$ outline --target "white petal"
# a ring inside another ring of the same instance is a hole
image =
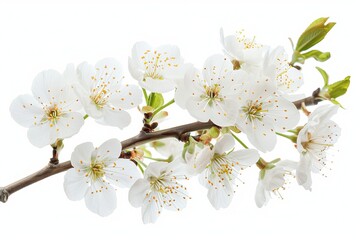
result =
[[[276,135],[272,127],[270,122],[265,118],[264,119],[263,117],[262,122],[258,120],[254,120],[252,128],[251,125],[246,131],[247,136],[252,145],[256,147],[259,151],[265,152],[273,150],[276,144]]]
[[[34,95],[38,102],[45,104],[49,104],[51,102],[57,102],[59,99],[59,95],[60,95],[66,90],[67,86],[67,84],[60,73],[54,70],[47,70],[38,74],[33,81],[32,88],[33,95]]]
[[[209,106],[207,101],[203,100],[199,98],[195,98],[191,97],[186,103],[186,107],[191,116],[198,120],[198,121],[205,122],[209,120],[210,115],[212,111]]]
[[[74,64],[68,64],[66,67],[66,68],[63,74],[63,77],[65,81],[71,84],[72,83],[73,83],[78,80],[77,74],[75,68]]]
[[[215,184],[209,188],[207,196],[210,202],[215,209],[226,208],[229,206],[231,202],[234,195],[234,192],[230,182],[226,179],[220,183],[218,177],[213,177],[209,179]]]
[[[121,85],[122,79],[123,79],[122,70],[120,63],[116,60],[112,58],[106,58],[97,62],[95,66],[96,73],[95,78],[99,81],[106,83],[110,88],[115,87],[115,88]]]
[[[140,86],[152,92],[163,93],[169,92],[175,88],[175,82],[170,79],[167,79],[165,78],[161,80],[152,78],[150,77],[145,77],[144,79],[139,81]]]
[[[117,139],[110,139],[106,141],[97,148],[96,158],[99,160],[108,160],[112,162],[113,162],[114,158],[116,160],[119,158],[122,148],[121,142]]]
[[[137,85],[130,85],[126,84],[121,87],[121,89],[116,89],[116,92],[110,96],[109,100],[109,103],[117,108],[125,109],[130,109],[138,106],[142,101],[142,92]]]
[[[296,126],[300,118],[300,116],[299,111],[298,111],[293,103],[281,97],[277,97],[277,98],[272,99],[273,102],[271,107],[263,107],[268,109],[268,113],[265,115],[270,118],[274,120],[273,124],[275,128],[276,131],[283,132]]]
[[[62,138],[60,139],[68,138],[78,133],[83,125],[84,123],[84,119],[82,115],[82,114],[76,112],[72,112],[70,113],[66,113],[65,115],[61,116],[57,122],[54,126],[56,128],[57,134],[57,138]]]
[[[103,119],[98,120],[99,123],[110,126],[118,127],[121,129],[129,125],[131,121],[131,118],[129,113],[125,111],[121,110],[121,111],[115,109],[115,110],[104,108],[103,111]]]
[[[261,180],[259,180],[256,190],[255,196],[255,200],[257,207],[261,208],[262,207],[267,204],[267,203],[269,200],[269,195],[265,190],[262,183],[261,184]]]
[[[76,169],[81,169],[85,168],[90,165],[92,153],[94,151],[94,147],[92,143],[90,142],[85,142],[87,143],[83,143],[77,146],[72,153],[71,158],[71,162],[72,166]]]
[[[339,107],[335,105],[325,105],[318,107],[309,115],[309,119],[308,121],[312,123],[310,124],[316,124],[327,121],[328,120],[334,115],[337,113]]]
[[[50,125],[46,123],[44,123],[28,129],[27,135],[30,142],[35,146],[40,148],[51,144],[55,143],[57,139],[57,136],[56,131],[54,127],[50,127]]]
[[[296,171],[296,176],[298,184],[303,186],[306,190],[311,190],[312,181],[311,174],[311,159],[309,155],[305,153],[306,154],[303,154],[299,163],[298,167]]]
[[[254,164],[259,160],[260,156],[257,150],[251,149],[243,149],[245,150],[240,150],[231,152],[228,156],[227,154],[227,159],[231,160],[231,161],[237,165],[248,166],[250,166]]]
[[[210,107],[211,111],[210,120],[217,125],[225,127],[226,126],[232,126],[235,124],[236,120],[238,114],[237,113],[238,107],[236,101],[229,99],[226,100],[213,102],[213,105]]]
[[[76,172],[78,171],[74,169],[69,169],[66,173],[64,177],[64,189],[66,194],[69,199],[73,201],[77,201],[83,199],[87,190],[88,190],[89,186],[87,182],[86,178],[83,173]]]
[[[141,207],[145,200],[146,193],[150,190],[150,182],[144,179],[138,179],[132,186],[129,191],[129,193],[128,198],[131,205],[136,208]]]
[[[117,206],[117,199],[115,189],[110,185],[106,182],[102,182],[102,180],[97,180],[99,181],[94,182],[91,186],[87,191],[85,197],[85,202],[88,209],[93,212],[99,215],[104,217],[109,215],[114,211]]]
[[[91,65],[86,62],[82,62],[84,63],[79,64],[77,68],[78,80],[79,84],[88,92],[90,93],[91,89],[93,86],[94,82],[93,77],[95,77],[96,73],[94,66]]]
[[[165,162],[151,162],[145,170],[144,174],[144,178],[148,178],[153,176],[155,177],[159,177],[164,170],[166,170],[169,164]]]
[[[127,159],[124,159],[120,158],[112,163],[111,165],[106,168],[105,167],[106,178],[113,184],[120,187],[124,187],[129,188],[133,185],[136,180],[140,178],[140,174],[135,164],[131,161]]]
[[[185,190],[181,189],[182,190],[175,190],[173,191],[175,192],[164,195],[168,198],[165,199],[169,202],[169,204],[165,204],[165,209],[176,211],[179,211],[185,208],[187,204],[187,197],[184,197],[188,195],[187,194]],[[176,188],[175,184],[174,187]]]
[[[200,173],[207,167],[211,160],[214,155],[214,150],[207,146],[205,146],[196,156],[194,160],[195,160],[194,162],[190,162],[189,164],[190,166],[195,172]]]
[[[162,205],[161,199],[159,198],[159,194],[155,192],[156,193],[152,192],[146,197],[141,209],[142,213],[142,219],[144,224],[151,223],[155,223],[159,215],[161,214],[163,206]]]
[[[235,141],[231,134],[226,134],[222,136],[221,136],[217,141],[215,145],[215,153],[222,154],[232,149],[235,145]]]
[[[42,119],[45,113],[40,104],[35,100],[33,96],[29,95],[21,95],[14,99],[10,106],[10,111],[11,115],[16,122],[21,125],[25,127],[32,127],[38,125]]]
[[[228,73],[229,72],[233,70],[233,66],[230,59],[223,55],[219,54],[215,55],[213,55],[208,58],[207,59],[204,64],[203,75],[204,78],[208,85],[218,84],[225,78]]]

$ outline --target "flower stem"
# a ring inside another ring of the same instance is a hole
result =
[[[142,88],[143,94],[145,99],[146,105],[149,105],[148,100],[148,95],[146,89]]]
[[[90,116],[87,114],[83,116],[83,118],[84,120],[88,118]]]
[[[275,133],[280,136],[288,139],[294,143],[298,142],[297,141],[297,136],[293,135],[288,135],[277,132]]]
[[[160,162],[170,162],[170,159],[167,159],[155,158],[143,156],[143,158],[144,158],[155,161]]]
[[[249,147],[241,140],[233,133],[231,131],[231,134],[237,142],[239,142],[245,149],[249,149]]]
[[[152,118],[158,113],[175,102],[175,100],[173,99],[171,100],[162,106],[157,109],[153,112]]]

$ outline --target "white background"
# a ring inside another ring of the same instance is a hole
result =
[[[62,188],[63,174],[59,174],[24,189],[11,196],[7,204],[0,204],[0,230],[2,239],[9,234],[8,239],[107,239],[127,239],[131,237],[137,239],[191,239],[195,237],[206,239],[225,239],[229,238],[248,239],[268,238],[273,239],[308,239],[317,237],[323,239],[359,239],[358,222],[360,211],[359,185],[358,128],[358,119],[355,115],[358,109],[359,65],[358,8],[349,1],[341,1],[341,5],[334,5],[326,1],[300,1],[290,4],[285,1],[224,1],[219,5],[209,1],[193,4],[178,0],[178,4],[156,1],[129,4],[104,1],[102,5],[91,4],[13,4],[9,5],[1,0],[0,14],[0,186],[6,185],[39,169],[46,164],[51,152],[50,148],[37,149],[30,144],[26,136],[26,129],[18,125],[11,119],[8,108],[12,100],[19,94],[29,93],[33,77],[42,70],[51,68],[63,71],[67,63],[79,63],[85,60],[94,63],[104,57],[114,57],[122,61],[128,81],[133,81],[127,71],[127,58],[134,42],[144,40],[154,45],[169,43],[178,45],[185,59],[200,67],[207,56],[221,51],[219,40],[219,27],[224,27],[226,33],[230,34],[243,27],[251,34],[256,34],[258,41],[272,46],[283,45],[290,51],[288,37],[296,39],[311,21],[322,16],[329,16],[338,23],[320,46],[320,50],[331,51],[332,59],[323,65],[309,60],[304,68],[306,85],[302,90],[308,94],[322,83],[320,76],[313,67],[318,65],[328,70],[332,81],[339,80],[348,75],[352,75],[352,84],[347,95],[340,100],[347,110],[341,110],[335,119],[342,127],[342,137],[333,153],[334,165],[327,178],[316,176],[312,192],[307,192],[295,184],[284,194],[285,200],[273,199],[264,209],[258,209],[253,201],[258,171],[254,166],[241,178],[247,182],[240,187],[229,209],[215,211],[207,201],[205,189],[198,185],[196,178],[189,183],[189,189],[193,198],[182,212],[164,212],[156,224],[142,225],[140,210],[132,208],[127,201],[127,192],[124,188],[118,191],[118,208],[110,217],[102,218],[88,211],[83,202],[72,202],[67,199]],[[135,135],[141,126],[140,114],[133,110],[133,124],[124,131],[97,125],[89,119],[79,134],[65,142],[66,146],[61,155],[61,160],[68,160],[72,150],[76,145],[85,141],[92,141],[97,145],[112,137],[122,140]],[[275,152],[264,156],[269,160],[274,156],[297,160],[297,153],[289,142],[281,140]],[[164,126],[173,126],[193,120],[175,106],[170,111],[171,116]]]

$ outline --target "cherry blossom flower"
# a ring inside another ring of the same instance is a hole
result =
[[[229,126],[234,125],[237,116],[236,112],[237,106],[236,102],[238,87],[240,86],[239,79],[243,71],[233,71],[230,59],[221,55],[213,55],[206,60],[202,73],[202,75],[198,69],[193,68],[187,72],[184,80],[184,84],[180,84],[176,90],[175,101],[181,108],[186,108],[193,117],[202,122],[210,120],[219,126]]]
[[[130,187],[140,176],[135,164],[128,159],[119,159],[122,147],[120,142],[115,139],[110,139],[102,144],[100,147],[94,149],[93,144],[89,142],[78,145],[74,150],[71,157],[71,163],[74,168],[67,171],[64,178],[64,189],[67,196],[70,200],[76,201],[84,198],[87,208],[91,211],[101,216],[106,216],[112,213],[115,209],[117,205],[117,200],[115,190],[112,185],[120,187]]]
[[[278,47],[273,50],[268,52],[265,57],[264,64],[265,71],[271,76],[271,75],[275,74],[275,77],[277,85],[277,90],[284,94],[288,94],[296,92],[303,84],[303,77],[301,71],[291,66],[288,61],[288,55],[283,47]]]
[[[259,158],[259,154],[256,150],[250,149],[234,151],[229,151],[235,147],[234,139],[231,135],[227,134],[219,138],[217,142],[213,148],[206,146],[197,154],[193,162],[188,164],[196,170],[200,174],[199,179],[201,184],[209,190],[207,196],[210,202],[215,209],[225,208],[229,206],[234,195],[234,187],[236,184],[239,177],[244,169],[256,163]]]
[[[72,65],[69,64],[63,75],[54,70],[47,70],[40,73],[35,77],[32,86],[32,95],[27,94],[18,96],[12,103],[10,107],[10,111],[13,118],[18,124],[28,128],[28,137],[31,143],[38,147],[43,147],[47,145],[53,144],[59,139],[68,138],[79,132],[84,122],[82,114],[75,112],[81,109],[81,105],[69,83],[72,79],[70,78],[76,76],[74,69]]]
[[[280,192],[286,188],[286,184],[287,186],[292,178],[295,177],[291,172],[296,169],[297,163],[292,161],[284,160],[273,164],[272,163],[270,168],[266,167],[260,171],[259,181],[256,190],[255,199],[256,205],[260,208],[267,204],[270,199],[272,194],[277,196],[282,199],[283,197]]]
[[[258,149],[263,152],[271,151],[276,145],[276,132],[283,132],[295,127],[299,120],[299,113],[293,103],[278,95],[276,89],[276,85],[273,79],[269,79],[261,73],[256,74],[248,74],[240,91],[238,100],[239,102],[240,109],[236,124],[239,129],[246,134],[250,142]]]
[[[300,154],[300,162],[296,172],[297,182],[307,190],[311,190],[312,181],[311,172],[317,173],[323,170],[326,166],[328,162],[327,157],[327,150],[336,143],[341,133],[340,127],[330,119],[338,110],[338,106],[334,105],[331,106],[325,105],[314,110],[309,116],[308,122],[300,131],[297,138],[297,149]]]
[[[79,77],[79,84],[75,84],[75,89],[87,114],[95,119],[100,123],[107,125],[123,128],[129,125],[131,120],[130,114],[124,110],[136,107],[142,102],[142,92],[136,85],[122,84],[123,77],[120,64],[114,59],[107,58],[100,61],[94,66],[91,65],[85,62],[79,65],[78,69]]]
[[[131,188],[129,192],[129,201],[133,207],[141,207],[142,213],[142,219],[144,223],[154,223],[164,208],[170,210],[174,210],[179,211],[186,207],[187,200],[189,197],[185,186],[178,181],[189,178],[186,175],[185,166],[177,162],[166,163],[164,162],[152,162],[147,167],[144,174],[144,179],[137,180]]]
[[[224,53],[229,56],[233,65],[233,69],[236,70],[240,69],[244,70],[248,72],[255,72],[262,67],[264,52],[265,48],[260,44],[255,41],[255,36],[251,39],[247,38],[243,30],[236,32],[236,35],[231,35],[224,37],[223,28],[220,31],[220,39],[224,49]]]
[[[140,86],[152,92],[156,92],[161,93],[168,92],[174,89],[177,81],[183,80],[187,66],[183,62],[179,49],[173,45],[163,45],[155,49],[144,42],[138,42],[133,47],[132,52],[132,56],[129,60],[129,70],[134,79],[139,81]]]

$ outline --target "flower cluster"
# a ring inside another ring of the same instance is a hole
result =
[[[184,62],[178,47],[171,45],[165,45],[155,48],[143,42],[136,43],[128,60],[128,69],[138,86],[124,83],[121,65],[115,59],[107,58],[97,62],[94,66],[84,61],[76,68],[70,64],[62,74],[54,70],[43,71],[34,78],[31,95],[20,95],[11,103],[10,112],[15,121],[28,129],[28,138],[33,145],[40,147],[51,145],[55,151],[60,150],[62,141],[78,133],[87,117],[93,117],[98,123],[123,129],[130,124],[131,118],[127,110],[137,108],[141,114],[144,125],[140,133],[131,144],[126,141],[122,144],[119,140],[111,139],[96,148],[89,142],[78,145],[71,155],[72,168],[65,174],[64,189],[69,200],[84,200],[88,209],[102,217],[112,213],[117,205],[115,187],[130,188],[128,198],[132,206],[141,208],[143,223],[154,223],[164,209],[180,211],[185,208],[190,196],[185,181],[196,176],[207,191],[208,200],[215,209],[225,208],[230,205],[244,171],[251,166],[259,167],[258,182],[255,193],[255,203],[260,208],[268,203],[272,196],[283,198],[282,191],[292,183],[291,179],[296,179],[297,183],[309,191],[312,186],[312,173],[322,172],[328,168],[327,150],[336,143],[340,135],[340,127],[330,119],[339,108],[336,98],[345,93],[349,83],[349,78],[329,85],[327,72],[318,68],[324,79],[326,85],[313,94],[313,105],[323,100],[329,100],[337,105],[323,105],[310,112],[303,100],[291,102],[299,97],[298,91],[304,83],[300,67],[295,65],[307,58],[323,59],[317,52],[303,53],[315,40],[304,47],[300,40],[291,60],[283,47],[271,48],[255,41],[255,37],[247,38],[243,30],[226,37],[222,29],[220,35],[224,53],[213,55],[207,58],[202,68]],[[167,117],[169,113],[164,109],[174,103],[183,109],[199,122],[159,131],[159,122]],[[276,148],[278,135],[292,141],[289,146],[299,153],[299,159],[286,160],[279,158],[266,162],[266,154]],[[326,20],[320,19],[311,24],[307,30],[314,27],[323,28]],[[307,123],[299,124],[301,110],[308,119]],[[165,103],[163,93],[173,94],[173,99]],[[178,139],[162,139],[167,137],[177,137]],[[245,135],[247,142],[240,140]],[[236,142],[243,148],[237,149]]]

